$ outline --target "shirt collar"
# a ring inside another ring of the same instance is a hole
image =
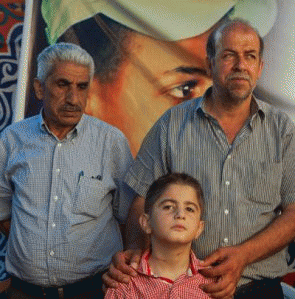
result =
[[[262,118],[260,119],[264,119],[266,111],[265,108],[264,103],[260,100],[253,94],[252,98],[251,107],[251,120],[253,119],[256,114],[257,114]],[[209,115],[205,108],[205,100],[211,95],[212,91],[212,87],[209,87],[204,94],[197,103],[197,104],[195,108],[197,113],[201,113],[203,115],[208,117]]]
[[[80,120],[73,130],[70,131],[67,136],[66,139],[71,138],[71,137],[74,138],[81,133],[82,130],[85,122],[85,115],[83,114]],[[43,108],[41,108],[41,110],[38,116],[37,121],[39,125],[40,130],[54,136],[54,135],[49,129],[45,122],[43,115]]]
[[[146,250],[143,254],[141,259],[140,262],[139,266],[137,270],[139,273],[144,274],[149,276],[153,276],[149,263],[149,258],[151,254],[151,252],[150,250]],[[199,272],[197,271],[202,268],[199,261],[193,252],[194,251],[191,251],[190,256],[190,266],[187,275],[190,276],[195,275]]]

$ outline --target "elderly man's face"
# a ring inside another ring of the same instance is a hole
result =
[[[37,98],[43,101],[44,117],[46,123],[51,131],[58,137],[64,137],[69,131],[73,129],[80,120],[85,110],[89,90],[90,80],[88,67],[69,62],[59,62],[54,68],[52,72],[43,83],[36,79],[34,85]]]
[[[207,75],[206,54],[205,47],[210,31],[201,35],[188,39],[176,42],[165,42],[154,39],[141,34],[133,33],[129,49],[130,57],[122,64],[114,82],[107,84],[99,84],[99,80],[94,80],[92,89],[87,107],[86,112],[99,118],[117,127],[122,130],[129,140],[132,152],[136,154],[146,133],[161,115],[169,108],[184,101],[200,96],[212,83],[211,78]]]

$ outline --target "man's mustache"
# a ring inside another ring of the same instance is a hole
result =
[[[234,74],[230,74],[227,78],[229,80],[244,80],[251,81],[251,79],[249,75],[244,73],[232,73]]]
[[[82,110],[80,106],[76,105],[65,105],[61,107],[61,111],[74,112],[81,112]]]

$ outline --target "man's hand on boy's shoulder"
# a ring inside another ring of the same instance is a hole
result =
[[[228,298],[232,298],[235,292],[238,282],[247,263],[246,257],[243,253],[239,246],[231,246],[229,247],[224,247],[218,249],[205,259],[202,263],[203,268],[199,272],[206,277],[214,279],[216,281],[211,283],[201,286],[202,289],[213,298],[224,299]]]
[[[137,273],[136,269],[138,268],[142,252],[142,250],[138,249],[135,250],[131,249],[130,250],[122,251],[116,253],[113,257],[112,262],[108,271],[104,274],[102,278],[104,282],[106,288],[110,287],[111,288],[117,288],[119,283],[129,283],[131,278],[132,277],[136,277]]]

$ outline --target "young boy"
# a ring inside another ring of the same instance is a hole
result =
[[[202,221],[203,201],[203,196],[201,188],[198,182],[193,178],[185,174],[176,173],[163,176],[154,182],[150,187],[147,193],[145,203],[145,213],[141,215],[139,221],[144,232],[150,236],[151,248],[143,254],[138,270],[138,275],[132,278],[130,284],[125,284],[121,283],[118,288],[108,288],[105,299],[122,298],[159,298],[163,299],[168,298],[180,298],[184,299],[201,298],[211,298],[201,290],[199,286],[209,281],[197,272],[201,267],[199,261],[191,250],[191,243],[203,232],[204,222]]]

